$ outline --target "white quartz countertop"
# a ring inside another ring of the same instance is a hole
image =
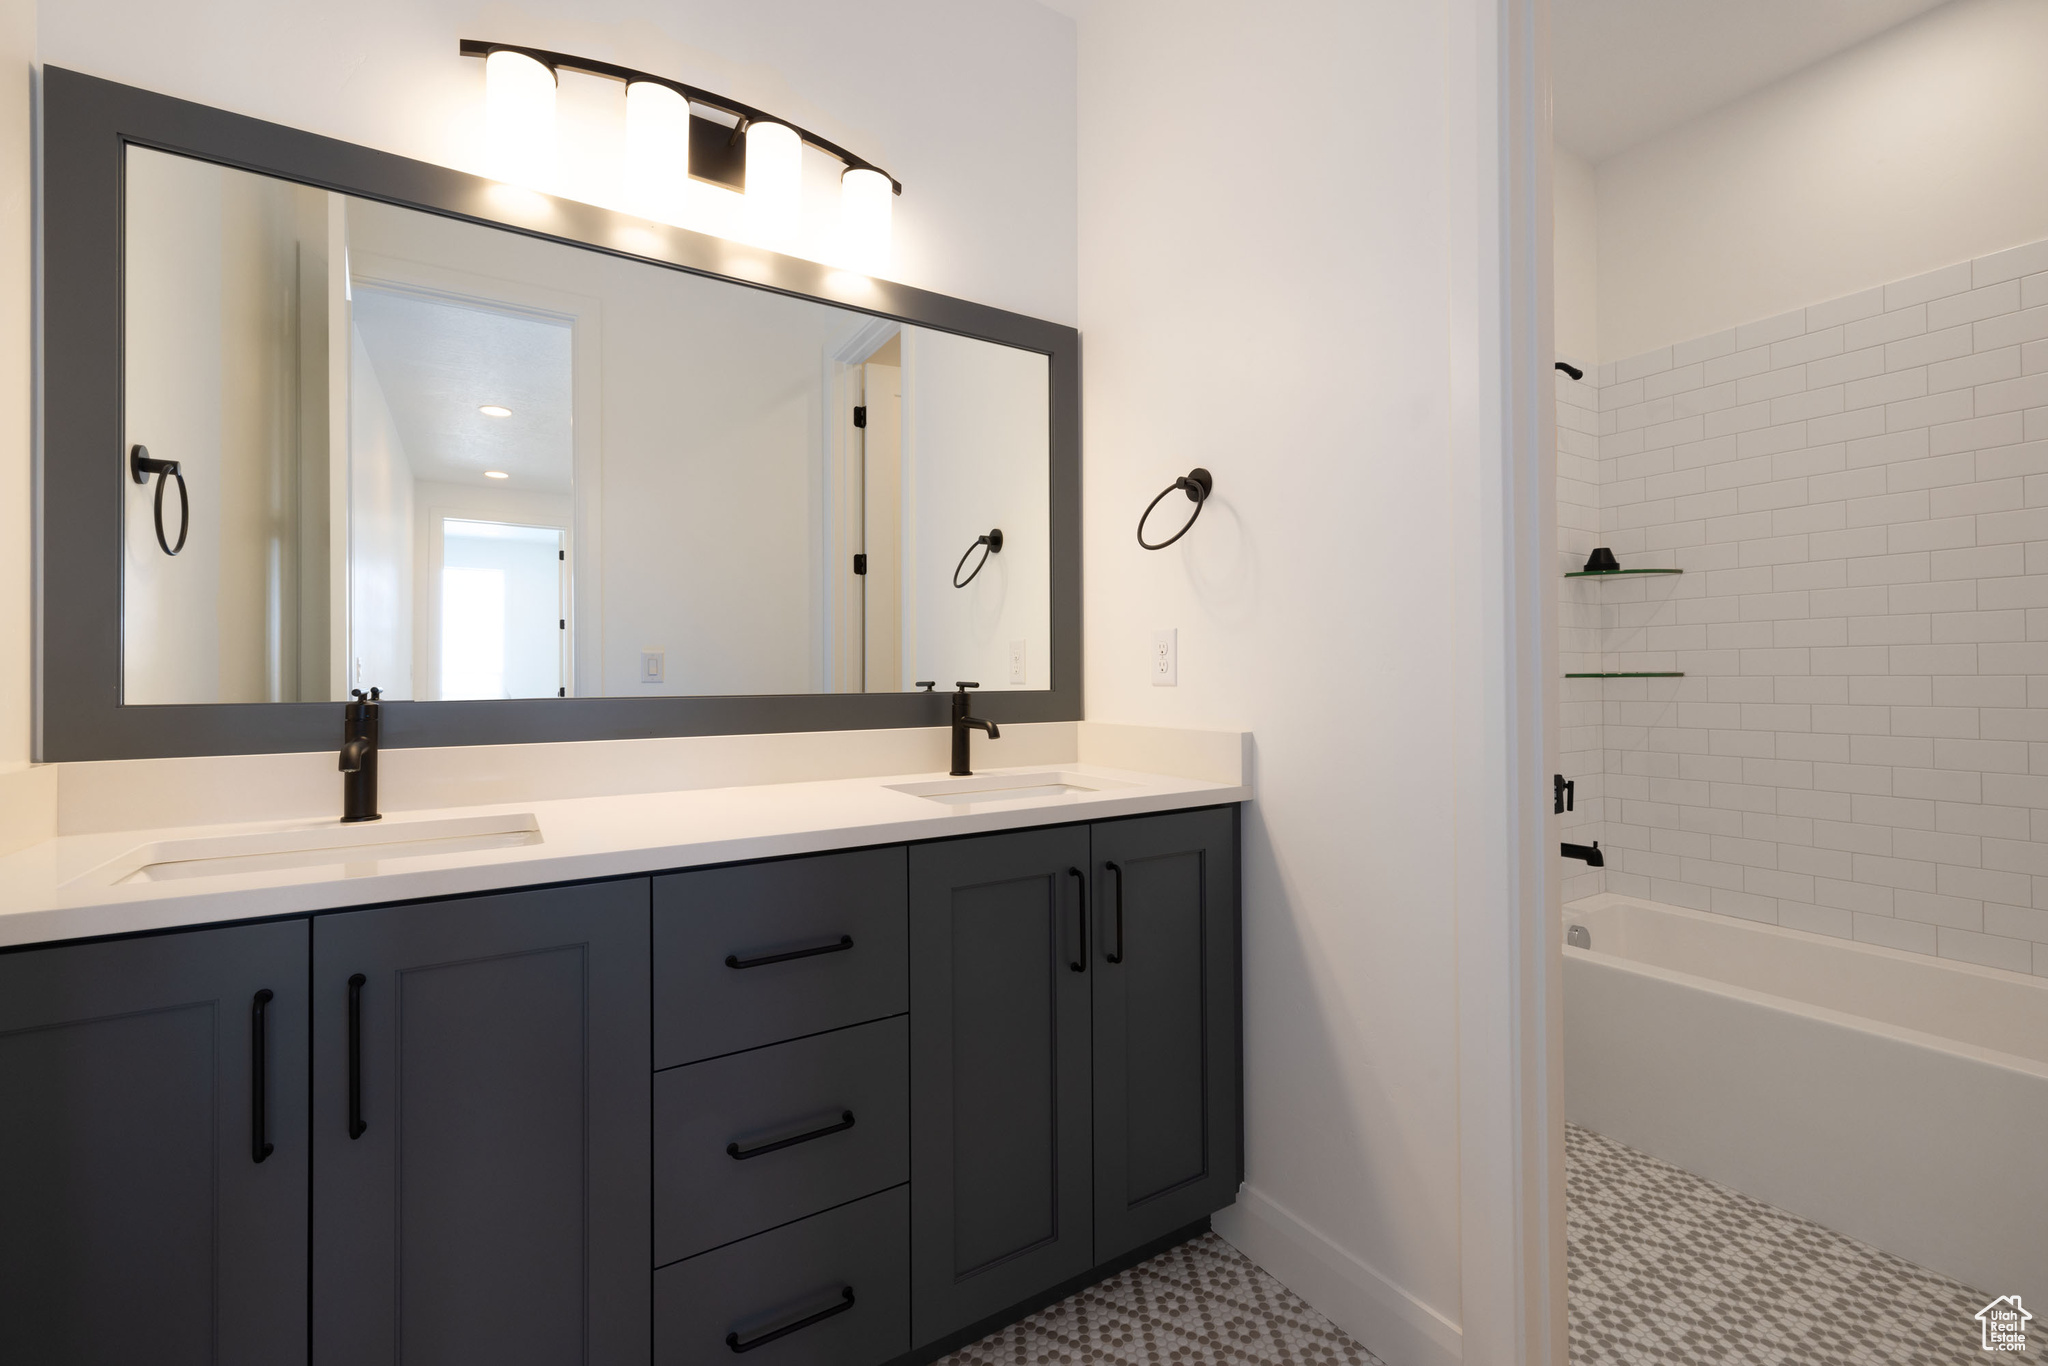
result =
[[[338,822],[305,820],[133,830],[56,837],[0,858],[0,947],[161,929],[740,861],[1183,809],[1249,800],[1250,787],[1063,762],[1013,770],[977,770],[978,776],[1046,771],[1102,780],[1100,789],[1046,796],[947,804],[892,789],[894,785],[942,781],[944,773],[920,773],[391,812],[380,827],[464,817],[532,815],[540,837],[533,844],[382,858],[365,849],[317,865],[158,881],[117,881],[108,866],[135,863],[139,848],[171,841],[334,826]]]

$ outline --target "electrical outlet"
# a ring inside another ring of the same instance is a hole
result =
[[[1153,686],[1177,687],[1177,629],[1153,631],[1151,653],[1151,682]]]
[[[1009,652],[1009,683],[1019,685],[1026,683],[1026,642],[1022,640],[1015,640],[1010,643]]]
[[[665,682],[665,650],[644,650],[641,652],[640,680],[644,685]]]

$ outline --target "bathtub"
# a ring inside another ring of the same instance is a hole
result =
[[[2048,980],[1607,894],[1566,905],[1565,924],[1588,932],[1591,946],[1564,949],[1565,1103],[1568,1120],[1992,1295],[2013,1294],[2048,1305]]]

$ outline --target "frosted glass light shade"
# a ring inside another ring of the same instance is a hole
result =
[[[634,81],[626,86],[626,194],[635,211],[643,216],[676,225],[682,222],[689,170],[690,109],[688,100],[670,87],[646,81]]]
[[[846,267],[872,275],[885,274],[889,266],[893,204],[893,186],[887,177],[877,171],[866,169],[850,169],[842,175],[840,213],[841,247]]]
[[[545,189],[552,183],[555,167],[555,116],[556,76],[548,66],[524,54],[497,50],[486,58],[486,173],[494,179],[531,188]]]
[[[750,124],[746,135],[746,218],[749,235],[765,245],[787,244],[795,237],[799,226],[802,164],[802,144],[796,132],[786,125],[763,121]]]

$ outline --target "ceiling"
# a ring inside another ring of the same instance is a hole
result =
[[[1555,141],[1591,163],[1604,159],[1939,6],[1945,0],[1551,0]]]
[[[470,303],[370,287],[357,281],[353,290],[353,317],[416,479],[562,494],[572,492],[572,330],[567,323]],[[485,404],[512,409],[511,417],[488,417],[478,411]],[[503,471],[510,479],[485,481],[485,470]]]

